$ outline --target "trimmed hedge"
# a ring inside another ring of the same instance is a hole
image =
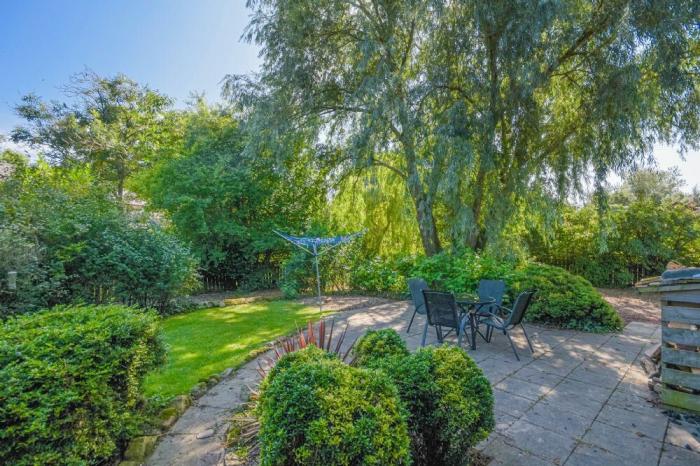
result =
[[[121,306],[82,306],[78,307],[59,307],[6,320],[0,330],[0,463],[18,465],[55,464],[100,464],[109,460],[136,430],[139,422],[140,384],[146,372],[163,361],[164,349],[158,337],[158,317],[154,313]]]
[[[375,360],[382,360],[394,357],[403,357],[409,354],[406,344],[397,332],[391,329],[385,329],[381,330],[371,330],[367,331],[360,340],[358,340],[354,348],[354,364],[358,366],[363,366],[371,364]]]
[[[394,383],[383,372],[351,367],[313,345],[305,349],[284,356],[262,384],[257,411],[260,419],[260,465],[397,465],[410,463],[409,443],[405,417]]]
[[[530,264],[516,271],[508,280],[513,296],[520,291],[530,289],[538,290],[526,314],[526,320],[566,328],[590,331],[614,331],[622,329],[623,325],[622,319],[612,306],[604,300],[588,280],[580,276],[572,274],[562,268],[534,263]]]
[[[494,426],[493,408],[494,402],[490,384],[479,367],[462,349],[451,346],[425,347],[409,356],[381,357],[381,352],[374,357],[366,351],[363,360],[368,362],[370,367],[387,372],[396,385],[402,402],[409,413],[408,426],[411,442],[412,457],[414,465],[467,465],[469,449],[488,436]],[[394,330],[387,330],[393,333],[400,338]]]

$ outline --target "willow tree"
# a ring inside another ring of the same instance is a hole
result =
[[[248,0],[253,16],[245,37],[261,46],[264,65],[256,77],[229,76],[224,90],[253,113],[251,120],[261,140],[273,141],[282,150],[291,134],[313,139],[325,148],[318,153],[344,154],[332,162],[357,169],[374,165],[386,167],[400,177],[413,201],[420,236],[426,255],[439,251],[445,238],[453,244],[481,247],[499,234],[530,192],[546,192],[561,197],[579,188],[582,175],[592,170],[600,181],[610,169],[621,169],[646,159],[656,141],[694,146],[698,143],[700,94],[698,52],[700,5],[697,1],[667,0],[644,2],[617,0],[584,1],[498,0],[488,2],[460,0]],[[446,217],[436,222],[436,210]]]

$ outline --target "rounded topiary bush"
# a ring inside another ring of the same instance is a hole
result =
[[[260,464],[265,465],[362,465],[410,464],[410,446],[405,416],[396,387],[384,372],[348,366],[337,358],[314,346],[284,356],[262,384],[257,409],[260,421]]]
[[[474,361],[460,348],[447,346],[423,348],[409,356],[369,361],[370,365],[387,373],[397,386],[404,407],[409,412],[408,423],[413,463],[417,465],[463,465],[468,463],[468,450],[487,437],[494,427],[492,390],[489,382]]]
[[[408,350],[404,341],[396,331],[392,329],[385,329],[381,330],[368,330],[357,342],[354,349],[354,364],[358,366],[366,366],[371,365],[371,361],[380,361],[397,356],[401,357],[409,354]]]
[[[611,305],[607,303],[589,281],[582,277],[568,272],[562,268],[534,263],[530,263],[511,276],[510,283],[513,293],[529,289],[538,290],[526,314],[526,320],[567,328],[589,331],[616,331],[622,328],[623,322],[619,315]]]

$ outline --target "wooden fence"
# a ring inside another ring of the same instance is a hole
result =
[[[278,287],[279,275],[279,271],[271,268],[266,268],[255,271],[249,275],[249,281],[245,282],[243,280],[233,279],[229,277],[217,276],[203,274],[201,281],[203,292],[215,292],[236,290],[245,285],[249,286],[254,285],[254,289],[272,289]],[[251,282],[252,277],[255,283]]]

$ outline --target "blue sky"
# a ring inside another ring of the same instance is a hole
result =
[[[24,93],[33,92],[50,99],[60,97],[59,87],[67,82],[71,75],[87,67],[104,76],[121,72],[175,98],[182,105],[192,91],[205,91],[211,100],[219,97],[219,81],[228,73],[249,73],[258,67],[257,48],[238,40],[249,19],[244,0],[15,0],[4,1],[0,13],[0,132],[6,132],[18,122],[11,108]]]
[[[181,107],[192,91],[205,92],[210,100],[218,99],[221,79],[228,73],[248,73],[256,70],[260,63],[255,46],[240,41],[240,37],[249,19],[244,0],[6,0],[0,8],[0,134],[6,134],[19,122],[11,108],[26,93],[33,92],[47,99],[60,98],[60,87],[66,83],[71,75],[87,67],[102,75],[111,75],[120,72],[174,98]],[[661,168],[678,166],[688,182],[688,188],[700,183],[700,151],[691,151],[683,162],[672,147],[656,147],[655,155]],[[613,182],[619,179],[611,176]]]

